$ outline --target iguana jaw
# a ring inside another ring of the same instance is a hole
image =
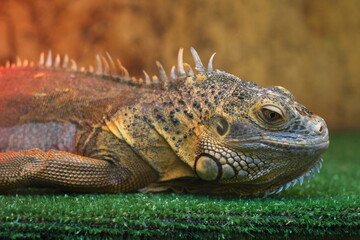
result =
[[[308,146],[306,152],[303,148],[299,151],[285,157],[283,155],[283,149],[277,151],[268,149],[256,152],[254,155],[237,155],[242,157],[238,166],[241,166],[241,169],[235,168],[235,177],[227,178],[229,162],[225,164],[221,164],[221,160],[215,158],[219,155],[213,156],[202,155],[198,160],[195,169],[199,177],[210,182],[217,181],[219,184],[217,188],[214,188],[214,191],[219,193],[225,190],[236,193],[245,196],[250,196],[262,194],[268,195],[277,193],[290,187],[298,182],[302,184],[304,177],[308,179],[313,175],[320,170],[323,161],[321,157],[322,152],[326,150],[329,142],[325,142],[316,146]],[[259,157],[267,164],[256,163],[256,168],[254,164]],[[202,171],[201,166],[204,165],[213,167]],[[211,159],[215,164],[209,164]],[[246,152],[243,148],[241,152]],[[266,155],[268,159],[263,159]],[[206,162],[202,158],[208,159]],[[214,176],[214,170],[217,170]],[[205,163],[201,164],[201,160]],[[240,151],[241,150],[237,150],[238,154]]]
[[[197,159],[194,168],[198,176],[205,181],[215,182],[219,183],[218,187],[214,188],[214,192],[222,192],[222,188],[227,188],[236,193],[243,195],[251,195],[268,194],[278,192],[291,186],[292,183],[303,181],[304,176],[308,178],[319,169],[322,161],[321,154],[329,147],[329,142],[328,131],[324,122],[323,124],[322,131],[314,134],[301,134],[278,132],[257,135],[249,138],[237,139],[228,139],[221,141],[217,141],[216,138],[209,135],[203,138],[202,147],[202,152]],[[314,116],[312,120],[322,122],[322,119]]]
[[[294,186],[298,183],[300,184],[300,187],[303,183],[305,177],[309,182],[311,178],[311,177],[315,175],[317,173],[319,173],[322,166],[323,160],[324,159],[320,157],[318,161],[307,171],[298,177],[282,185],[277,187],[273,187],[265,192],[264,195],[264,197],[266,197],[270,195],[279,193],[284,190],[288,189],[289,187]]]
[[[323,158],[319,157],[308,169],[300,171],[294,174],[292,178],[287,175],[282,174],[272,179],[268,177],[267,182],[260,182],[256,183],[252,182],[246,183],[238,183],[228,184],[227,187],[230,192],[239,194],[243,196],[260,196],[266,197],[270,195],[277,194],[299,183],[300,187],[306,178],[310,182],[311,177],[320,172],[321,166],[322,168]],[[222,184],[216,189],[218,193],[222,193],[222,188],[226,185]],[[276,174],[271,174],[274,176]]]
[[[270,168],[265,171],[263,170],[255,175],[257,176],[249,181],[244,182],[253,184],[254,194],[265,192],[266,195],[277,193],[289,187],[297,182],[302,183],[305,176],[309,181],[311,176],[320,170],[322,162],[321,154],[328,148],[329,144],[327,129],[326,132],[322,136],[305,143],[301,141],[295,141],[291,142],[287,141],[283,141],[276,139],[271,140],[267,138],[255,140],[256,144],[250,143],[246,144],[242,143],[241,146],[242,151],[251,151],[258,152],[253,149],[259,148],[263,153],[263,157],[268,157],[266,161],[270,162]]]

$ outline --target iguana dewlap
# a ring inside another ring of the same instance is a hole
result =
[[[27,186],[42,186],[58,188],[72,192],[106,193],[142,191],[146,192],[167,190],[195,192],[220,193],[230,192],[245,196],[278,192],[320,170],[322,161],[321,154],[329,147],[328,130],[323,119],[313,114],[297,102],[289,91],[281,87],[259,87],[255,83],[241,80],[233,75],[213,69],[211,57],[206,69],[193,47],[191,51],[195,62],[195,71],[182,60],[183,49],[179,51],[177,68],[173,67],[168,78],[161,64],[157,62],[160,75],[150,78],[145,71],[145,80],[132,78],[118,60],[114,63],[110,56],[97,57],[97,68],[78,69],[75,62],[58,56],[53,60],[50,52],[45,61],[43,54],[38,64],[18,60],[16,64],[8,64],[0,69],[0,191]]]

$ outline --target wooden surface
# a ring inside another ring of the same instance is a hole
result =
[[[40,52],[50,49],[54,52],[67,53],[81,65],[93,64],[95,54],[107,51],[114,57],[119,57],[134,76],[141,76],[141,70],[145,69],[150,73],[155,73],[156,69],[154,61],[159,59],[168,70],[175,63],[178,48],[183,47],[187,50],[194,45],[205,62],[213,52],[217,52],[214,62],[215,67],[236,75],[243,79],[255,81],[261,86],[280,85],[290,90],[302,104],[325,118],[331,130],[360,130],[360,0],[337,1],[318,0],[296,1],[277,0],[241,1],[208,1],[202,0],[156,1],[74,0],[21,0],[0,0],[0,63],[4,64],[7,59],[15,60],[16,56],[32,59],[37,59]],[[189,51],[185,51],[185,60],[193,64]]]

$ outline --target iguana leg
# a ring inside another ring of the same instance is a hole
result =
[[[157,177],[154,170],[141,161],[135,161],[135,164],[124,167],[110,161],[100,160],[86,157],[66,152],[52,150],[45,152],[38,149],[31,149],[18,152],[14,152],[0,153],[0,191],[17,187],[28,186],[52,186],[75,192],[107,192],[111,193],[118,192],[127,192],[134,191],[147,185],[156,180]]]

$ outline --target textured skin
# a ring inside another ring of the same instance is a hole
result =
[[[126,70],[122,69],[122,74],[108,74],[106,70],[100,70],[100,75],[71,71],[50,63],[45,66],[30,67],[23,63],[12,67],[0,67],[0,153],[0,191],[27,186],[41,186],[54,187],[73,192],[128,192],[141,191],[146,192],[167,190],[217,193],[230,192],[245,196],[280,190],[290,182],[308,175],[321,163],[321,154],[328,146],[328,132],[324,120],[310,112],[296,101],[286,89],[279,87],[262,88],[251,82],[242,81],[234,76],[217,70],[213,71],[212,66],[205,72],[194,55],[198,73],[193,73],[188,64],[182,64],[182,50],[177,71],[171,73],[174,79],[166,84],[156,83],[145,84],[127,76]]]

